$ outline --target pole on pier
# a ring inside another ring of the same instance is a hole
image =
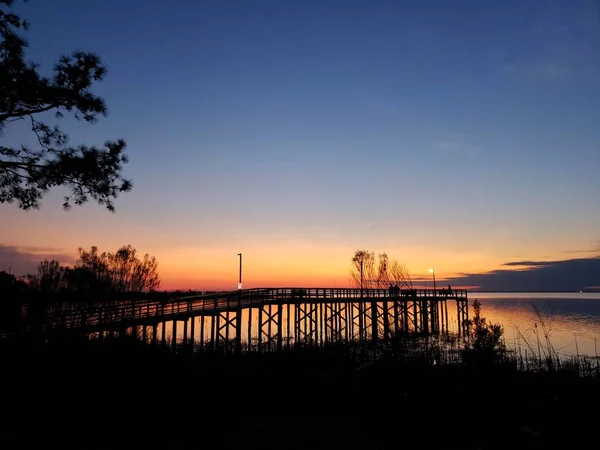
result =
[[[174,352],[176,352],[177,334],[177,320],[173,320],[172,325],[171,345],[173,353]]]
[[[209,331],[211,339],[210,345],[213,350],[215,349],[215,332],[214,334],[215,326],[215,313],[213,310],[213,312],[211,315],[211,320],[210,331]]]
[[[324,322],[323,307],[323,303],[322,300],[319,304],[319,314],[320,330],[318,338],[317,336],[317,341],[322,345],[325,343],[324,338]]]
[[[372,300],[371,305],[371,321],[372,335],[372,339],[373,343],[376,343],[378,339],[378,313],[377,302]]]
[[[242,349],[242,342],[241,338],[242,334],[242,315],[241,294],[240,290],[238,297],[236,316],[236,330],[235,341],[236,353],[241,353]]]
[[[263,321],[262,317],[263,309],[263,305],[261,304],[258,309],[258,351],[261,352],[262,348],[262,331]]]
[[[192,316],[191,318],[190,316],[190,344],[193,352],[193,350],[195,339],[195,322],[196,317]]]
[[[184,321],[182,322],[184,323],[183,330],[183,343],[184,349],[187,345],[188,325],[189,318],[186,317]]]
[[[239,259],[239,276],[238,289],[241,290],[242,288],[242,253],[238,253]]]
[[[388,302],[384,300],[383,305],[383,313],[384,333],[384,339],[386,342],[389,338],[389,331],[390,327],[389,327],[388,306]]]
[[[433,267],[429,269],[429,272],[432,274],[433,280],[434,297],[436,294],[435,295],[436,287],[435,270]]]
[[[445,321],[445,325],[446,333],[448,333],[448,312],[447,301],[444,301],[444,309]]]
[[[251,305],[248,309],[248,349],[251,350],[252,348],[252,313],[253,309]]]
[[[200,326],[200,341],[199,339],[201,349],[204,350],[205,340],[205,316],[203,315],[199,317],[201,321]]]
[[[291,308],[290,301],[288,301],[287,304],[287,314],[286,318],[287,328],[287,346],[289,349],[291,342],[291,335],[290,322],[290,318]]]
[[[277,306],[278,311],[277,314],[277,323],[276,325],[278,329],[277,332],[277,351],[281,351],[282,349],[283,324],[282,322],[283,312],[283,305],[281,297]]]

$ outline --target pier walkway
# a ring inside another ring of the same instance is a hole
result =
[[[468,316],[468,296],[466,290],[444,290],[404,289],[397,295],[390,295],[388,289],[312,288],[256,288],[187,296],[164,300],[129,300],[91,303],[65,302],[53,304],[46,312],[41,329],[45,335],[97,334],[101,338],[107,333],[140,332],[146,342],[166,342],[168,329],[171,336],[178,337],[183,343],[218,346],[230,346],[240,351],[243,342],[255,345],[259,349],[280,349],[285,345],[301,342],[319,344],[338,341],[387,339],[395,332],[436,333],[453,331],[465,333]],[[177,338],[170,340],[175,349]]]

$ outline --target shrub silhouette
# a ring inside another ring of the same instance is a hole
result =
[[[502,361],[506,355],[507,349],[503,339],[504,331],[503,326],[498,323],[489,323],[486,318],[481,316],[481,303],[476,299],[473,304],[473,318],[468,321],[469,340],[464,349],[463,360],[467,363],[475,364],[480,363],[493,363]]]

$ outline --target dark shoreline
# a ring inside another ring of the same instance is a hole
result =
[[[583,442],[596,424],[596,414],[586,412],[600,402],[600,378],[579,377],[568,371],[537,373],[520,371],[508,364],[432,365],[430,360],[419,356],[400,361],[389,355],[362,366],[349,345],[341,344],[318,348],[300,346],[282,352],[229,354],[209,351],[173,354],[167,348],[147,346],[132,338],[108,340],[79,340],[55,342],[37,353],[3,352],[3,389],[16,394],[3,403],[9,418],[3,436],[7,449],[39,443],[48,446],[55,443],[61,448],[114,448],[128,445],[158,448],[392,448],[408,446],[434,448],[556,448],[558,441],[569,447]]]

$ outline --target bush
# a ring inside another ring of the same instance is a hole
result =
[[[481,303],[476,299],[473,304],[474,317],[468,321],[468,329],[469,339],[465,347],[463,355],[463,360],[468,363],[491,363],[500,362],[505,359],[507,351],[505,343],[503,339],[504,329],[499,323],[491,323],[481,316]]]

